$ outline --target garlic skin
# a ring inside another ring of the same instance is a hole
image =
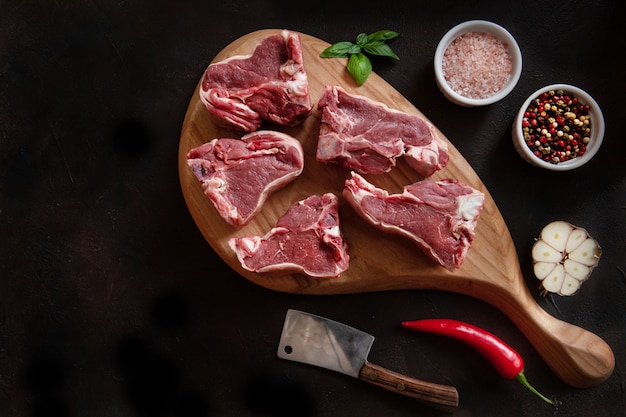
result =
[[[588,279],[600,259],[602,251],[597,241],[593,239],[585,229],[573,225],[565,221],[554,221],[545,226],[542,230],[532,249],[533,269],[535,276],[542,282],[543,296],[549,292],[565,296],[569,296],[576,293],[584,281]]]

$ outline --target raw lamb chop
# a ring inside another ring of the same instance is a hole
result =
[[[247,132],[259,130],[263,119],[282,125],[294,126],[300,123],[311,114],[312,106],[309,95],[307,77],[303,61],[302,49],[299,34],[285,30],[279,34],[268,36],[250,55],[234,56],[222,61],[209,65],[204,74],[199,92],[201,100],[209,111],[226,124]]]
[[[328,278],[337,277],[349,267],[349,252],[348,245],[341,232],[338,211],[338,199],[333,193],[327,193],[323,195],[314,195],[293,204],[277,222],[276,226],[263,237],[253,236],[229,239],[229,245],[236,253],[243,267],[248,270],[261,273],[272,271],[297,271],[316,278]]]
[[[415,242],[430,256],[447,269],[453,270],[461,266],[474,238],[474,232],[484,201],[484,194],[468,186],[451,179],[437,181],[423,180],[405,187],[403,193],[390,195],[387,191],[375,187],[358,174],[353,172],[352,177],[346,180],[343,195],[362,218],[379,229],[404,236]]]
[[[446,165],[449,159],[446,143],[438,137],[434,127],[422,118],[390,108],[384,104],[359,95],[350,94],[338,86],[326,86],[325,91],[318,103],[318,107],[322,112],[322,123],[320,128],[316,159],[321,162],[333,162],[363,174],[378,174],[387,172],[396,165],[396,159],[404,155],[408,164],[422,176],[429,176]]]
[[[203,191],[209,198],[222,218],[237,229],[249,222],[260,210],[263,204],[271,193],[283,187],[301,174],[304,166],[303,150],[299,140],[280,132],[261,130],[244,135],[241,139],[221,138],[215,139],[189,151],[187,155],[188,164],[202,185]]]

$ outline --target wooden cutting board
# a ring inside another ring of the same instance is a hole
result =
[[[224,261],[242,276],[256,284],[270,289],[289,293],[327,295],[409,289],[431,289],[455,292],[479,298],[493,305],[507,315],[527,337],[553,371],[565,382],[576,387],[590,387],[605,381],[614,369],[614,356],[609,346],[597,336],[583,329],[559,320],[546,313],[532,297],[525,284],[514,245],[507,227],[492,197],[470,165],[441,132],[441,137],[448,142],[450,157],[448,166],[430,179],[454,178],[483,192],[486,196],[483,210],[478,221],[475,238],[462,267],[452,273],[434,262],[412,243],[398,236],[386,235],[362,221],[341,196],[344,182],[350,172],[337,166],[318,163],[315,159],[320,113],[316,108],[304,124],[295,128],[267,127],[287,133],[301,140],[305,154],[305,167],[301,176],[281,190],[270,196],[260,213],[245,227],[236,231],[219,216],[186,163],[186,155],[189,150],[216,137],[241,137],[236,132],[225,130],[214,124],[198,95],[199,83],[191,99],[182,127],[179,151],[179,174],[184,197],[194,221],[210,245]],[[299,274],[258,274],[244,270],[228,245],[228,239],[235,236],[265,235],[293,202],[324,192],[334,192],[340,199],[340,217],[344,234],[350,244],[350,268],[337,279],[312,279]],[[396,90],[374,73],[363,86],[358,87],[347,72],[345,59],[321,59],[318,54],[330,44],[305,34],[300,33],[312,102],[316,105],[326,85],[340,85],[349,92],[366,96],[396,109],[427,118]],[[394,193],[421,178],[401,160],[389,174],[365,177],[375,185]],[[254,32],[237,39],[215,56],[213,63],[234,55],[248,54],[267,36],[280,30],[268,29]]]

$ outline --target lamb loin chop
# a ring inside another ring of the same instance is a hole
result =
[[[251,132],[259,129],[263,119],[282,125],[291,126],[298,125],[311,114],[312,106],[309,95],[307,74],[304,66],[301,42],[297,33],[284,30],[279,34],[269,36],[249,55],[231,57],[219,62],[210,64],[204,74],[199,92],[201,100],[211,114],[224,124],[246,132]]]
[[[322,112],[316,159],[321,162],[333,162],[362,174],[380,174],[390,171],[396,164],[396,159],[403,156],[408,164],[422,176],[426,177],[443,168],[448,162],[447,144],[438,136],[434,126],[418,116],[392,109],[383,103],[374,101],[364,96],[347,93],[344,89],[338,86],[327,86],[317,105]]]
[[[244,135],[241,139],[217,138],[189,151],[187,155],[187,163],[200,182],[205,194],[211,201],[222,218],[234,227],[238,228],[248,223],[261,209],[263,204],[271,193],[283,187],[300,175],[304,166],[304,158],[302,146],[298,140],[284,133],[274,131],[261,130]]]
[[[337,277],[349,267],[349,250],[347,241],[343,237],[340,226],[337,197],[330,192],[323,195],[313,195],[292,205],[282,217],[278,219],[276,226],[264,236],[252,236],[230,239],[229,244],[236,254],[244,269],[261,273],[273,271],[300,272],[313,278],[330,278]]]
[[[461,266],[472,243],[475,229],[484,201],[484,194],[453,179],[448,179],[437,181],[424,180],[406,186],[402,194],[392,194],[371,184],[358,174],[353,172],[351,178],[346,180],[343,195],[359,215],[370,224],[384,231],[404,236],[417,244],[431,257],[444,267],[452,271]]]

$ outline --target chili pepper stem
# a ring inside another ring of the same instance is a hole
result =
[[[523,371],[522,371],[516,376],[516,380],[519,382],[529,390],[538,396],[546,402],[556,407],[560,405],[560,402],[556,401],[554,401],[548,398],[535,389],[527,380]]]

